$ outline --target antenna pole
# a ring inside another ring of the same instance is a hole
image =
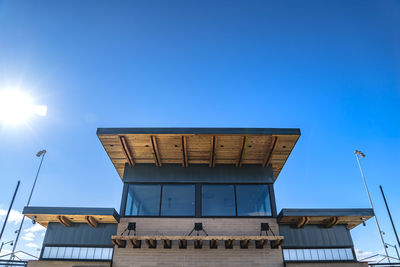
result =
[[[388,206],[387,201],[382,187],[380,184],[380,188],[386,207],[391,223],[396,237],[398,245],[400,248],[400,243],[398,235],[392,218],[390,210]],[[397,252],[397,247],[396,250]]]

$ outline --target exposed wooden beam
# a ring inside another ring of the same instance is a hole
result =
[[[197,249],[201,249],[203,245],[203,243],[201,239],[197,240],[194,240],[194,248]]]
[[[326,228],[330,228],[334,226],[338,223],[338,218],[339,217],[335,216],[330,218],[325,226]]]
[[[278,240],[273,240],[270,242],[272,250],[273,249],[275,249],[280,248],[278,247],[282,245],[284,240],[282,239]]]
[[[241,240],[240,243],[240,248],[245,249],[247,249],[249,245],[250,241],[249,239],[245,240]]]
[[[229,240],[225,240],[225,248],[228,249],[233,249],[234,242],[233,241],[235,240],[231,239],[227,239]]]
[[[267,166],[270,162],[271,157],[276,147],[277,141],[278,141],[278,137],[276,136],[272,136],[273,139],[270,146],[268,147],[263,161],[262,164],[263,167]]]
[[[141,248],[141,240],[131,240],[133,239],[130,240],[133,248]]]
[[[244,150],[246,140],[246,136],[242,136],[241,139],[241,143],[239,152],[237,158],[236,163],[236,167],[242,166],[242,161]]]
[[[72,223],[67,217],[63,216],[57,216],[58,221],[64,226],[66,227],[70,227]]]
[[[218,248],[218,240],[213,239],[209,241],[209,245],[210,249],[214,249]]]
[[[215,166],[214,162],[215,158],[215,150],[216,138],[215,136],[211,136],[210,150],[209,161],[209,167],[211,167]]]
[[[132,154],[127,144],[127,142],[124,136],[119,136],[120,141],[123,151],[130,166],[135,166],[135,162],[133,158]]]
[[[212,167],[215,167],[216,163],[216,153],[218,140],[218,136],[215,136],[214,143],[213,154],[212,163]]]
[[[153,154],[156,166],[162,166],[162,164],[159,152],[157,143],[156,138],[155,136],[151,136],[151,141],[153,150]]]
[[[124,240],[112,239],[112,243],[115,245],[116,245],[120,248],[124,248],[126,245],[126,240]]]
[[[266,242],[265,240],[256,240],[255,243],[256,248],[259,249],[263,249]]]
[[[186,249],[187,247],[187,240],[183,239],[178,239],[178,245],[180,249]]]
[[[172,241],[167,239],[163,239],[162,242],[164,248],[172,248]]]
[[[188,167],[188,163],[187,150],[187,138],[186,136],[182,136],[181,138],[182,146],[182,167]]]
[[[301,228],[305,226],[305,225],[309,223],[310,219],[310,217],[306,216],[302,216],[298,221],[296,224],[296,228]]]
[[[96,226],[97,228],[98,222],[93,216],[85,216],[85,219],[86,221],[90,226],[95,228]]]
[[[157,246],[157,240],[153,239],[146,239],[145,242],[148,246],[148,248],[156,248]]]

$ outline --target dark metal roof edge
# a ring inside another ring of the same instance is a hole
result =
[[[325,209],[282,209],[279,214],[278,217],[278,222],[280,221],[282,217],[287,216],[307,216],[311,217],[316,216],[344,216],[342,217],[351,216],[374,216],[374,214],[373,209],[369,208],[329,208]]]
[[[23,210],[22,214],[49,214],[72,215],[109,215],[113,216],[119,223],[120,217],[120,216],[117,211],[113,208],[103,208],[81,207],[44,207],[26,206]]]
[[[279,135],[301,135],[301,132],[299,128],[201,128],[203,127],[195,128],[170,128],[167,127],[163,128],[97,128],[97,135],[103,134],[107,135],[124,134],[216,134],[214,135],[223,134],[249,134],[270,135],[274,134]]]

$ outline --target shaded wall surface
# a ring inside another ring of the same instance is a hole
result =
[[[325,228],[324,226],[314,225],[307,225],[302,228],[295,228],[290,225],[280,225],[279,228],[280,235],[284,235],[285,240],[282,246],[284,248],[319,248],[342,247],[353,247],[353,244],[349,229],[346,225],[337,225],[331,228]]]
[[[59,223],[49,223],[44,240],[43,246],[55,246],[59,245],[68,246],[112,246],[111,236],[116,234],[117,228],[117,224],[99,224],[94,228],[85,223],[77,223],[73,224],[69,227],[66,227]]]

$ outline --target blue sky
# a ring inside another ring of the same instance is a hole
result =
[[[7,209],[18,178],[22,183],[14,208],[20,212],[26,202],[39,160],[34,155],[43,147],[48,151],[31,205],[58,206],[87,206],[119,208],[122,183],[95,134],[98,127],[297,127],[302,129],[302,136],[276,182],[277,208],[368,207],[368,203],[353,151],[358,148],[368,155],[362,162],[387,242],[395,244],[378,186],[382,184],[391,206],[394,220],[400,228],[400,200],[398,179],[400,155],[400,1],[327,1],[60,1],[11,1],[0,1],[0,88],[20,88],[35,97],[36,103],[48,105],[48,116],[31,118],[28,124],[15,127],[0,125],[0,209]],[[381,251],[374,220],[370,220],[365,228],[361,226],[352,231],[355,247],[364,251]],[[31,243],[40,245],[43,231],[32,231],[33,235],[21,240],[20,249],[37,253]],[[6,230],[5,242],[12,239],[17,225],[13,221]],[[24,229],[33,226],[28,220]]]

